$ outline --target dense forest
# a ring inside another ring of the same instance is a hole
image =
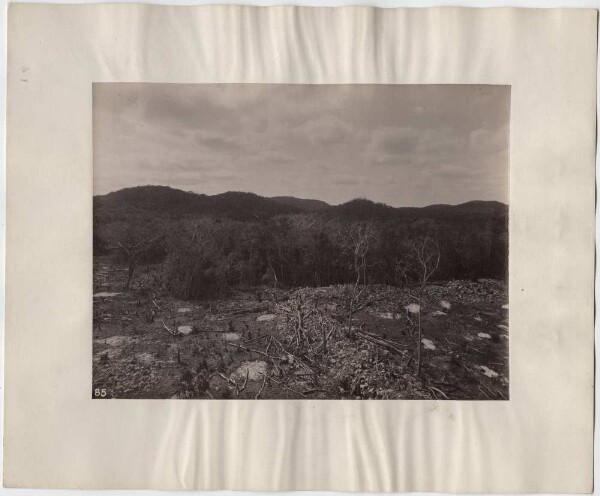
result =
[[[502,203],[477,201],[455,206],[435,205],[422,208],[395,208],[365,199],[356,199],[344,204],[333,206],[321,201],[285,197],[265,198],[251,193],[233,192],[210,196],[159,186],[141,186],[94,197],[94,255],[111,255],[129,267],[128,285],[139,266],[160,264],[161,269],[154,284],[182,299],[196,300],[225,296],[230,290],[266,286],[277,288],[316,287],[347,283],[401,285],[416,283],[420,277],[418,264],[413,263],[417,245],[425,243],[438,254],[439,264],[434,275],[435,280],[475,279],[484,278],[506,280],[508,257],[508,207]]]

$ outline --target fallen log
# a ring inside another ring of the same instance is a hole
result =
[[[402,350],[396,347],[396,345],[392,343],[381,338],[376,338],[370,335],[363,333],[359,331],[356,335],[364,339],[380,346],[390,351],[403,355],[407,353],[407,350]]]
[[[165,330],[174,337],[176,337],[179,333],[176,331],[171,330],[166,324],[165,325],[164,319],[161,319],[162,324]]]
[[[227,345],[235,347],[249,352],[253,352],[274,360],[285,361],[287,360],[287,358],[277,357],[272,356],[262,351],[246,347],[229,342],[226,342]]]

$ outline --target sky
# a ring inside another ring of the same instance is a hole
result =
[[[473,200],[494,200],[508,203],[510,87],[486,85],[330,85],[97,83],[93,85],[94,194],[102,194],[137,185],[162,185],[209,195],[230,191],[248,191],[264,196],[290,196],[323,200],[331,204],[339,204],[357,198],[365,198],[397,207],[437,204],[458,204]]]

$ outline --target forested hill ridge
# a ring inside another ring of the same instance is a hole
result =
[[[149,213],[174,217],[194,217],[199,215],[222,216],[237,220],[265,220],[275,216],[306,213],[317,213],[327,217],[361,221],[372,220],[379,221],[392,220],[415,221],[422,219],[444,220],[494,219],[506,224],[508,213],[508,205],[494,201],[473,201],[457,205],[433,205],[425,207],[393,207],[366,199],[355,199],[339,205],[331,205],[323,201],[283,196],[268,198],[246,192],[228,192],[211,196],[184,191],[165,186],[137,186],[94,197],[94,214],[99,214],[132,209]]]
[[[316,212],[325,210],[329,209],[331,205],[325,202],[320,200],[308,199],[304,199],[288,196],[278,196],[270,198],[270,199],[280,204],[294,207],[309,212]]]
[[[267,198],[251,193],[231,192],[210,196],[159,186],[142,186],[94,197],[94,254],[121,253],[134,267],[139,263],[161,263],[171,288],[186,298],[199,298],[217,294],[230,287],[254,287],[267,282],[287,287],[314,286],[353,283],[357,278],[357,263],[365,265],[359,279],[368,284],[400,284],[408,277],[404,268],[407,262],[413,269],[418,266],[411,259],[416,244],[428,238],[441,257],[434,276],[440,280],[489,278],[506,279],[508,264],[508,206],[495,202],[476,201],[454,206],[436,205],[420,208],[397,208],[363,199],[356,199],[340,205],[329,205],[324,202],[286,197]]]

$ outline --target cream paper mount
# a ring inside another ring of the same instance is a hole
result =
[[[221,6],[189,7],[130,5],[12,5],[9,10],[8,62],[7,203],[4,482],[7,487],[112,489],[285,490],[498,492],[588,492],[592,489],[593,363],[594,187],[597,12],[591,10],[302,8]],[[510,401],[269,401],[93,400],[90,394],[92,379],[92,199],[93,193],[92,84],[117,82],[162,83],[442,84],[508,85],[511,89],[510,144]]]

